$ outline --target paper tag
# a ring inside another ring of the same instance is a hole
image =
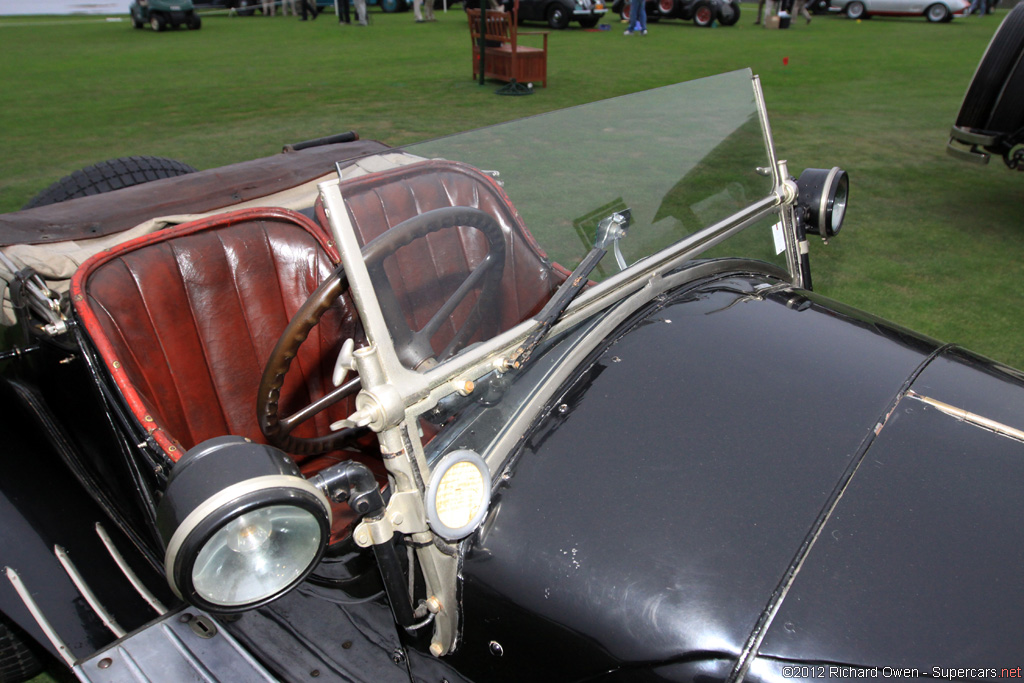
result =
[[[785,237],[783,231],[783,227],[781,222],[777,222],[772,227],[772,234],[777,255],[782,253],[786,250]]]

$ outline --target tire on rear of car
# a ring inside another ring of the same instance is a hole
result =
[[[939,3],[935,3],[928,6],[925,11],[925,16],[928,22],[935,23],[945,23],[951,20],[952,15],[946,5]]]
[[[1024,58],[1024,4],[1018,4],[1005,18],[991,40],[969,85],[956,120],[956,127],[981,131],[1008,133],[1020,127],[1022,112],[1018,103],[1024,95],[1022,58]]]
[[[161,157],[145,156],[133,156],[100,162],[75,172],[55,182],[32,198],[22,209],[29,209],[65,201],[71,199],[98,194],[136,185],[159,179],[179,176],[197,171],[194,167],[178,161]]]
[[[700,2],[694,7],[693,22],[697,27],[710,27],[714,21],[716,14],[715,8],[709,2]]]
[[[736,24],[740,17],[740,7],[738,2],[732,1],[720,3],[718,7],[718,20],[720,25],[725,26],[732,26]]]
[[[866,18],[865,5],[858,0],[854,0],[846,5],[845,13],[848,18],[853,19],[859,19]]]
[[[545,16],[549,27],[556,30],[560,30],[564,29],[568,26],[570,19],[570,15],[562,5],[556,2],[550,5],[547,10]]]

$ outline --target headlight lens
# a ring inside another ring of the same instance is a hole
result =
[[[318,554],[322,538],[319,523],[310,512],[290,505],[271,505],[236,517],[214,533],[198,553],[192,571],[192,585],[201,598],[219,606],[232,607],[258,602],[270,595],[275,595],[298,579]]]

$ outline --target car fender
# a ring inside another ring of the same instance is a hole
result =
[[[522,680],[537,676],[587,678],[608,671],[682,660],[736,663],[810,534],[902,391],[943,345],[863,313],[762,275],[715,278],[656,299],[605,340],[542,412],[503,473],[489,517],[463,558],[464,641],[454,657],[467,673],[489,680]],[[505,652],[531,652],[531,657],[495,658],[487,653],[492,641]],[[571,661],[555,653],[577,652]]]

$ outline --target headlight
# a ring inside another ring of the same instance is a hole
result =
[[[304,579],[319,561],[328,540],[331,522],[330,507],[324,494],[302,477],[295,463],[281,451],[237,437],[220,437],[206,441],[187,452],[173,469],[165,494],[158,507],[158,526],[166,543],[165,568],[171,590],[192,605],[215,612],[237,612],[256,607],[279,597]]]
[[[840,230],[847,206],[849,182],[847,172],[837,167],[830,169],[805,169],[797,181],[799,192],[797,206],[804,209],[807,232],[820,235],[825,238],[834,237]]]
[[[489,506],[491,481],[488,466],[478,454],[469,450],[459,450],[445,455],[435,467],[430,479],[426,494],[427,517],[431,527],[437,534],[448,540],[457,540],[471,534],[482,522]]]

